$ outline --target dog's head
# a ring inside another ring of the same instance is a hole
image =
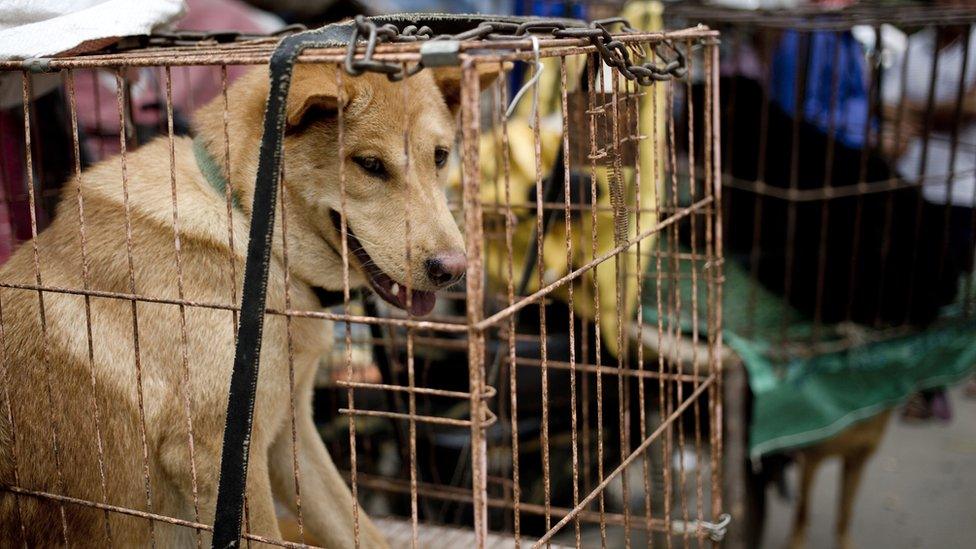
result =
[[[449,209],[444,191],[450,158],[454,147],[461,74],[459,69],[426,70],[395,84],[379,73],[354,77],[336,74],[339,69],[331,65],[296,64],[287,104],[287,121],[284,143],[284,197],[288,226],[289,266],[296,276],[311,285],[337,291],[343,287],[341,212],[345,213],[350,286],[367,286],[386,301],[415,315],[428,315],[435,303],[434,292],[457,282],[466,270],[465,242]],[[241,200],[250,205],[261,124],[255,104],[255,96],[267,94],[267,71],[249,74],[231,88],[230,109],[232,132],[231,177],[233,185],[243,185]],[[198,132],[219,112],[212,105],[197,117]],[[479,78],[484,85],[494,80],[498,74],[485,72]],[[266,98],[260,97],[261,112]]]

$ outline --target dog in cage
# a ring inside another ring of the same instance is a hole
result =
[[[234,357],[236,304],[241,292],[249,222],[268,86],[267,69],[255,69],[194,115],[194,137],[163,137],[78,174],[67,184],[52,224],[14,254],[0,271],[0,350],[4,354],[0,400],[0,483],[13,489],[0,492],[0,537],[13,545],[137,546],[153,541],[164,548],[210,542],[204,526],[213,522],[228,384]],[[268,288],[270,311],[322,311],[343,287],[366,287],[394,306],[420,317],[432,310],[438,290],[456,282],[466,270],[464,241],[443,194],[460,101],[460,70],[453,68],[424,71],[397,85],[374,73],[352,79],[331,65],[297,65],[287,105],[282,186]],[[275,512],[276,500],[301,515],[308,540],[330,547],[386,546],[384,537],[356,502],[319,436],[312,418],[312,389],[318,358],[330,349],[331,331],[322,316],[267,314],[247,478],[246,531],[272,540],[281,538]],[[482,74],[483,85],[498,74]]]

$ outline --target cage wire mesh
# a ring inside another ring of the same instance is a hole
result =
[[[721,126],[725,283],[726,342],[745,365],[751,391],[726,402],[727,425],[745,425],[727,455],[728,462],[806,447],[838,434],[855,421],[902,402],[917,390],[941,386],[967,374],[972,367],[972,277],[976,144],[973,140],[971,103],[976,69],[973,8],[960,3],[921,3],[868,1],[842,7],[805,6],[787,9],[741,10],[695,2],[669,4],[664,17],[669,26],[701,23],[722,32],[719,121]],[[747,482],[741,469],[727,485],[726,502],[737,518],[750,512]],[[710,93],[695,88],[680,100],[679,110],[700,109]]]
[[[905,3],[862,2],[847,8],[748,11],[689,4],[678,4],[669,11],[670,21],[701,21],[724,31],[723,116],[727,251],[743,266],[751,283],[741,330],[748,334],[769,328],[770,316],[780,323],[778,340],[787,345],[769,352],[806,355],[831,352],[870,341],[897,337],[941,322],[969,318],[972,306],[972,183],[974,147],[967,128],[973,69],[971,25],[976,21],[976,9],[956,5],[934,6]],[[763,292],[782,296],[783,314],[762,311]]]
[[[682,59],[688,73],[641,86],[604,61],[590,40],[549,35],[461,41],[457,67],[430,68],[396,83],[379,74],[349,75],[340,49],[309,50],[299,57],[289,108],[243,528],[247,544],[351,546],[518,546],[707,543],[721,514],[721,257],[717,33],[698,27],[679,31],[613,34],[637,58]],[[3,358],[0,505],[4,536],[13,545],[209,544],[223,426],[267,76],[274,38],[223,43],[199,36],[189,39],[162,38],[132,49],[1,64],[3,79],[19,86],[20,100],[3,114],[3,190],[10,231],[2,244],[9,257],[0,272],[0,338]],[[507,69],[523,63],[539,77],[511,113]],[[419,43],[378,45],[375,59],[411,66],[420,59]],[[432,268],[429,260],[454,234],[465,256],[460,266]],[[696,86],[703,88],[702,104],[681,112],[671,107]]]

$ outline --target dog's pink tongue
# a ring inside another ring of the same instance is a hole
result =
[[[407,301],[407,290],[404,286],[400,286],[396,295],[397,300],[400,306],[414,316],[426,316],[432,311],[436,302],[436,295],[432,292],[415,290],[411,290],[409,309]]]
[[[432,292],[420,291],[414,290],[412,293],[409,311],[413,316],[426,316],[432,311],[436,302],[436,295]]]

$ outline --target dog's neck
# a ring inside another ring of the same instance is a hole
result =
[[[193,150],[197,165],[204,178],[217,193],[220,197],[225,197],[228,192],[229,183],[220,166],[209,152],[201,139],[197,136],[193,141]],[[321,308],[326,309],[344,302],[344,295],[342,291],[335,291],[316,286],[310,286],[320,304]],[[237,195],[231,192],[231,199],[233,207],[238,211],[242,211],[241,205]]]
[[[200,137],[193,137],[193,151],[197,165],[201,173],[209,184],[215,189],[220,196],[226,196],[228,193],[229,182],[220,166],[207,149],[205,145]],[[241,212],[241,205],[237,195],[230,191],[230,197],[234,208]]]

